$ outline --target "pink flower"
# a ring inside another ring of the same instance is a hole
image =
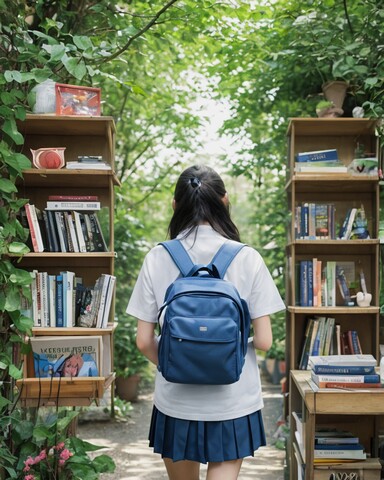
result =
[[[60,460],[63,460],[64,462],[70,458],[72,455],[73,457],[73,453],[67,449],[64,449],[60,454]]]
[[[64,449],[65,445],[65,443],[63,442],[59,442],[61,443],[58,443],[56,447],[54,447],[55,449],[60,450]]]
[[[35,480],[35,476],[31,474],[30,475],[26,475],[24,478],[24,480]]]

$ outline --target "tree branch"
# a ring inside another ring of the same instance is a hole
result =
[[[127,43],[113,54],[110,56],[105,58],[101,63],[105,63],[106,62],[114,59],[127,50],[134,41],[141,36],[155,24],[159,17],[175,3],[179,0],[171,0],[153,16],[152,20],[134,35],[130,37]]]
[[[343,3],[345,15],[349,28],[350,31],[352,35],[354,34],[352,24],[351,24],[348,12],[347,4],[347,0],[343,0]]]

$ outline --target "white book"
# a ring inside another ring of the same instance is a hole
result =
[[[317,356],[309,356],[309,365],[311,368],[315,365],[324,365],[347,366],[376,366],[377,364],[376,360],[374,356],[370,354],[353,354],[349,355],[339,355]]]
[[[43,252],[44,250],[44,246],[41,233],[40,227],[37,216],[36,209],[35,205],[31,204],[26,204],[25,206],[27,214],[27,220],[31,219],[32,223],[32,228],[30,225],[30,230],[33,229],[33,233],[31,230],[31,235],[34,233],[35,238],[37,243],[38,251],[39,252]],[[30,216],[30,217],[28,218],[28,211]]]
[[[38,273],[37,270],[33,270],[31,274],[33,279],[31,285],[32,310],[32,315],[35,327],[41,326],[41,322],[39,325],[38,316],[38,311],[37,290],[37,277]]]
[[[108,323],[111,306],[115,288],[116,281],[116,277],[112,275],[111,274],[108,288],[107,297],[105,303],[101,328],[106,328]]]
[[[97,312],[96,323],[96,328],[102,328],[103,316],[106,301],[109,284],[111,276],[108,274],[102,274],[101,277],[101,285],[102,283],[101,289],[98,308]]]
[[[63,300],[64,322],[64,326],[69,327],[74,327],[75,320],[73,317],[73,293],[75,273],[70,271],[63,271],[59,273],[63,276]]]
[[[349,215],[348,222],[346,226],[346,228],[341,239],[347,240],[350,238],[353,226],[354,221],[356,216],[357,210],[357,208],[352,208]]]
[[[54,275],[49,275],[48,278],[49,289],[48,287],[49,295],[49,314],[50,326],[52,327],[56,327],[56,276]]]
[[[77,211],[73,211],[72,213],[74,220],[75,229],[77,237],[79,249],[80,252],[84,253],[88,250],[86,250],[86,246],[83,229],[81,223],[80,215]]]
[[[46,210],[84,210],[89,211],[100,210],[101,206],[100,202],[96,201],[47,201],[47,205]]]
[[[77,237],[73,220],[72,216],[70,212],[65,211],[64,214],[66,222],[67,228],[68,226],[68,231],[72,242],[73,252],[75,253],[79,253],[79,247],[77,239]]]
[[[295,172],[298,173],[320,173],[318,174],[326,173],[337,174],[344,173],[348,173],[348,167],[339,165],[337,166],[309,166],[298,164],[300,165],[295,164]]]
[[[75,162],[66,162],[66,168],[69,169],[93,170],[95,169],[100,170],[111,170],[111,166],[109,164],[100,162],[94,163],[95,164],[89,163],[77,162],[73,161]]]
[[[50,327],[49,314],[49,291],[48,272],[39,272],[40,291],[41,299],[41,323],[42,327]]]

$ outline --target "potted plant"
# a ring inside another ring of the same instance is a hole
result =
[[[316,106],[316,112],[319,118],[320,117],[325,118],[325,117],[329,118],[333,118],[341,116],[343,114],[343,110],[341,108],[337,108],[334,103],[333,101],[324,100],[320,100]]]
[[[116,392],[119,397],[127,401],[135,401],[137,397],[139,385],[143,378],[149,378],[150,374],[150,368],[148,360],[141,354],[136,345],[136,330],[137,332],[136,320],[132,317],[124,317],[119,319],[115,332],[114,349],[114,366],[116,374]]]

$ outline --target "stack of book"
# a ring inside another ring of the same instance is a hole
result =
[[[320,430],[315,432],[314,463],[339,463],[355,461],[361,461],[367,458],[364,447],[360,442],[358,437],[353,435],[351,432],[338,430]]]
[[[108,250],[97,213],[101,206],[97,196],[48,196],[46,208],[42,211],[33,204],[27,203],[21,213],[21,224],[30,230],[30,246],[34,252],[71,252],[75,253],[84,252],[104,252]]]
[[[308,368],[308,361],[310,356],[350,355],[363,353],[360,343],[358,332],[352,329],[341,331],[341,325],[335,322],[335,318],[323,316],[316,316],[308,318],[303,343],[302,351],[298,368],[304,370]]]
[[[375,372],[376,360],[371,354],[363,354],[359,355],[341,355],[319,356],[310,356],[308,365],[311,370],[311,381],[319,388],[356,389],[381,388],[380,375]]]
[[[95,285],[91,287],[84,286],[82,278],[70,271],[62,271],[57,276],[35,270],[31,274],[33,279],[31,286],[31,303],[24,308],[23,314],[33,319],[35,327],[86,327],[107,328],[115,287],[116,277],[109,274],[102,274],[96,281]]]
[[[88,169],[107,170],[111,170],[111,165],[104,161],[103,160],[102,156],[78,156],[78,161],[66,161],[66,169],[82,169],[80,170]]]
[[[295,170],[296,173],[346,173],[348,172],[348,168],[339,160],[337,149],[331,149],[327,150],[301,152],[296,155]]]

